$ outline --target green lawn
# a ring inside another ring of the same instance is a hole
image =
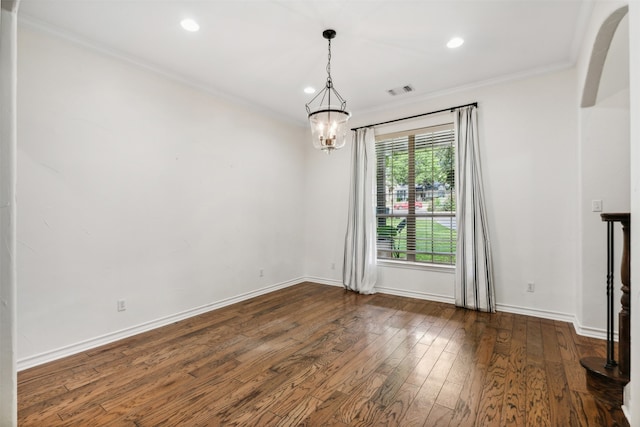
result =
[[[420,262],[444,264],[451,265],[455,264],[456,242],[456,231],[439,223],[431,218],[416,218],[416,261]],[[406,259],[406,227],[394,239],[394,250],[392,258],[399,259]],[[403,218],[389,218],[386,223],[396,228]]]

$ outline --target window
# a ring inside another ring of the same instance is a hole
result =
[[[455,156],[453,124],[438,126],[380,136],[376,138],[377,235],[378,251],[378,260],[401,260],[416,263],[455,265],[456,247],[456,229]]]

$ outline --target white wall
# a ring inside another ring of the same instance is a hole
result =
[[[19,357],[23,367],[97,342],[163,319],[304,278],[340,285],[348,190],[350,149],[341,150],[328,156],[311,148],[306,130],[206,94],[137,67],[28,28],[20,28],[19,136]],[[586,158],[579,136],[585,121],[578,122],[581,67],[459,91],[401,107],[392,105],[353,117],[353,127],[475,101],[479,102],[480,131],[487,200],[493,244],[499,309],[571,320],[576,314],[588,329],[604,327],[597,314],[600,297],[581,296],[584,259],[599,259],[601,248],[584,250],[579,237],[586,231],[577,218],[591,218],[590,201],[598,191],[585,184],[580,168],[597,168],[597,143]],[[450,301],[454,298],[452,272],[379,267],[379,291]],[[619,93],[607,99],[598,115],[600,121],[621,102]],[[128,310],[118,314],[115,300],[126,299]],[[596,215],[590,230],[598,235],[601,225]],[[536,293],[524,291],[528,281],[536,282]],[[577,299],[591,305],[583,311]],[[607,195],[604,204],[608,210],[612,198]],[[588,285],[596,293],[601,283]],[[287,202],[274,203],[276,196]]]
[[[628,18],[623,18],[615,33],[604,64],[596,105],[580,110],[581,183],[580,220],[581,224],[580,293],[576,306],[578,320],[586,325],[596,325],[605,315],[607,308],[597,301],[604,299],[602,277],[605,272],[601,259],[607,254],[600,242],[605,235],[603,231],[597,231],[599,215],[589,213],[591,200],[603,198],[605,211],[631,211],[631,271],[637,271],[640,266],[638,254],[640,249],[637,237],[640,195],[638,191],[640,131],[638,127],[640,87],[640,31],[640,12],[636,2],[628,2],[629,11]],[[609,17],[626,7],[626,2],[596,2],[588,24],[577,66],[579,76],[578,83],[580,91],[587,85],[591,88],[593,82],[588,79],[589,62],[592,55],[602,55],[601,51],[593,48],[599,31],[611,30]],[[638,369],[631,369],[631,381],[625,389],[624,410],[631,425],[637,425],[640,412],[640,377]],[[640,299],[637,287],[631,286],[631,366],[640,366],[639,348],[640,332],[637,309]],[[617,229],[617,264],[621,253],[621,236]],[[617,274],[616,291],[619,297],[619,274]]]
[[[580,218],[581,226],[580,239],[581,264],[580,279],[581,297],[577,306],[577,317],[585,330],[601,330],[606,328],[606,248],[606,223],[601,222],[600,212],[592,212],[592,200],[603,200],[603,212],[630,212],[629,109],[628,19],[623,18],[615,34],[605,61],[596,103],[593,107],[580,109]],[[615,226],[615,260],[614,281],[616,306],[614,313],[619,313],[620,286],[620,263],[622,251],[622,239],[621,226],[618,222]],[[617,314],[614,327],[617,332]]]
[[[485,86],[431,99],[405,107],[385,106],[386,110],[353,117],[353,126],[363,125],[477,101],[479,105],[480,134],[486,193],[495,263],[497,300],[500,309],[514,311],[526,310],[530,313],[565,319],[573,319],[576,282],[577,251],[578,181],[577,89],[575,70],[565,70],[514,81]],[[331,159],[318,155],[308,157],[308,194],[315,194],[307,209],[306,228],[307,275],[325,279],[330,282],[339,280],[347,206],[347,191],[349,172],[349,153],[343,151]],[[453,296],[453,277],[452,273],[379,267],[378,289],[408,295],[451,300]],[[525,292],[527,281],[535,281],[536,293]],[[338,259],[339,263],[337,270],[331,270],[330,265]]]
[[[640,272],[640,5],[636,2],[629,2],[630,50],[630,133],[631,185],[630,189],[631,207],[631,269],[632,273],[631,298],[631,381],[626,390],[625,403],[625,409],[627,409],[629,421],[632,426],[640,425],[640,309],[640,286],[634,284],[634,272]]]
[[[163,76],[21,25],[19,35],[18,269],[18,359],[24,367],[160,323],[197,308],[252,294],[272,286],[285,285],[302,276],[302,217],[298,208],[303,201],[305,129],[214,97]],[[116,300],[125,298],[128,310],[117,313]]]
[[[17,425],[17,303],[16,223],[17,215],[16,190],[17,120],[16,92],[17,62],[17,15],[19,0],[3,1],[0,5],[0,425],[8,427]]]
[[[342,284],[342,269],[344,250],[344,238],[346,230],[347,214],[346,205],[349,193],[349,185],[350,177],[349,168],[352,144],[348,142],[344,149],[338,150],[330,154],[326,154],[311,147],[310,132],[307,140],[305,170],[306,182],[305,192],[306,196],[302,209],[305,214],[304,227],[304,266],[305,276],[321,283]]]
[[[340,284],[350,156],[348,148],[328,156],[311,149],[304,131],[254,111],[220,100],[160,76],[29,29],[21,28],[19,51],[19,210],[18,214],[19,356],[23,367],[132,330],[141,325],[286,283],[302,275],[335,284]],[[614,120],[622,134],[624,94],[616,94],[578,118],[577,106],[589,55],[582,54],[575,69],[463,91],[398,108],[394,106],[354,117],[353,126],[395,118],[478,100],[488,205],[494,246],[498,303],[505,309],[523,308],[552,316],[577,315],[586,326],[599,327],[597,302],[588,295],[597,285],[587,280],[589,259],[599,259],[600,244],[591,252],[584,240],[594,238],[601,225],[590,211],[590,200],[603,192],[588,170],[598,168],[596,138],[581,138],[577,133],[598,135],[605,121]],[[640,6],[630,2],[630,110],[632,230],[639,230],[640,194]],[[447,273],[380,267],[379,287],[399,293],[452,299],[453,276]],[[640,411],[640,371],[633,370],[625,402],[633,426]],[[601,19],[623,2],[598,3],[582,50],[588,52]],[[632,365],[640,366],[640,328],[632,327]],[[632,271],[640,270],[640,241],[632,231]],[[624,206],[617,192],[604,195],[606,210]],[[632,305],[640,306],[640,287],[632,287]],[[126,298],[128,310],[116,313],[116,299]],[[536,293],[525,293],[525,283],[536,281]],[[632,311],[632,325],[640,325],[638,311]],[[284,206],[271,201],[274,196],[288,200]]]

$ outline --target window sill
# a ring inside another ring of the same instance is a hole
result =
[[[455,266],[435,264],[418,263],[403,261],[381,260],[380,259],[376,261],[378,266],[396,268],[412,269],[417,270],[428,271],[432,271],[444,273],[454,274],[456,269]]]

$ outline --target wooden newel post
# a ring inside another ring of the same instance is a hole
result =
[[[601,217],[607,224],[607,358],[589,357],[581,359],[581,364],[586,370],[588,388],[602,399],[622,404],[623,387],[629,382],[630,374],[630,247],[630,213],[603,213]],[[615,360],[614,346],[613,315],[614,287],[614,222],[621,222],[623,234],[623,251],[621,261],[621,279],[622,285],[621,310],[618,316],[618,336],[619,362]]]
[[[619,369],[622,374],[630,375],[630,284],[630,222],[630,214],[619,214],[620,218],[618,220],[622,223],[623,239],[623,252],[621,262],[621,280],[622,284],[621,309],[619,316]]]
[[[602,213],[601,217],[603,221],[607,222],[608,229],[612,230],[608,232],[608,286],[613,280],[613,223],[618,222],[622,223],[623,239],[623,249],[620,272],[622,285],[621,310],[618,316],[619,324],[618,338],[619,356],[618,367],[620,374],[629,376],[630,372],[630,213]],[[611,332],[611,341],[614,335]],[[611,323],[611,328],[613,327],[613,323]]]

